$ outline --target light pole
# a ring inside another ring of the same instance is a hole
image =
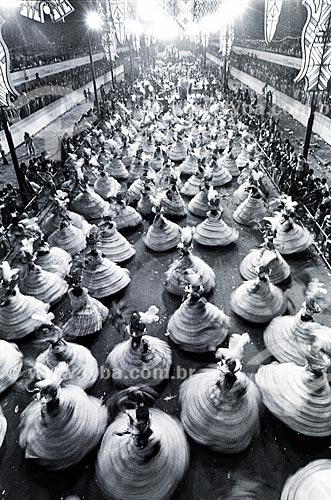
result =
[[[101,115],[100,111],[100,107],[98,97],[96,80],[95,71],[92,48],[90,30],[98,30],[101,26],[102,22],[101,18],[97,12],[89,12],[86,17],[86,21],[88,26],[88,34],[89,54],[91,70],[94,91],[95,103],[97,111],[98,118],[100,119]],[[112,85],[113,83],[113,76],[112,65],[111,67]]]
[[[21,197],[25,206],[29,201],[27,189],[27,185],[25,177],[23,173],[20,168],[17,156],[15,147],[12,136],[7,119],[6,113],[2,105],[0,107],[1,121],[6,138],[11,157],[16,176],[18,184]]]

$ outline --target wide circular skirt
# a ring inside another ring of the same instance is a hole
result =
[[[331,436],[331,389],[329,385],[327,375],[324,373],[319,377],[306,369],[293,363],[286,363],[280,364],[275,362],[268,365],[260,367],[256,375],[256,381],[261,391],[264,404],[266,405],[270,412],[295,431],[308,436],[318,437]]]
[[[145,335],[143,339],[148,342],[148,353],[142,353],[141,346],[134,350],[131,344],[131,340],[126,341],[116,345],[108,356],[106,362],[112,372],[112,377],[114,381],[129,387],[131,386],[144,385],[154,386],[159,384],[164,380],[169,378],[169,374],[172,363],[172,355],[171,350],[167,343],[155,337]]]
[[[143,241],[145,245],[153,251],[158,252],[167,251],[171,249],[176,248],[181,239],[181,230],[180,226],[175,223],[171,221],[165,220],[163,226],[152,224],[149,228],[145,236],[143,236]]]
[[[71,317],[69,319],[64,325],[62,329],[64,338],[69,339],[73,339],[77,337],[83,337],[100,331],[109,314],[109,309],[96,299],[92,297],[88,297],[88,303],[83,307],[71,313]]]
[[[251,289],[253,285],[252,281],[242,283],[234,292],[231,297],[231,306],[233,311],[239,316],[249,321],[256,323],[267,323],[277,316],[282,315],[285,311],[287,307],[287,302],[281,289],[270,283],[259,286],[256,292],[252,292]]]
[[[185,277],[185,273],[188,269],[192,269],[196,272],[199,273],[202,279],[202,285],[204,289],[204,293],[208,293],[215,287],[216,279],[215,274],[211,267],[198,257],[196,256],[192,256],[191,264],[188,265],[184,262],[180,260],[175,260],[166,273],[165,288],[172,294],[181,296],[185,294],[185,289],[187,284],[187,280]]]
[[[220,372],[216,369],[210,368],[192,376],[183,383],[180,388],[181,420],[185,430],[195,441],[212,449],[224,453],[238,453],[246,449],[259,429],[259,419],[260,397],[259,392],[255,384],[244,375],[240,374],[232,389],[219,389],[216,385],[220,378]],[[246,386],[246,391],[242,389]]]
[[[239,236],[239,231],[235,228],[231,228],[221,219],[208,218],[197,226],[193,237],[195,241],[202,245],[215,247],[218,246],[226,246],[236,242]]]
[[[167,330],[170,339],[182,349],[191,352],[199,352],[214,351],[224,340],[228,334],[229,326],[229,318],[216,306],[201,299],[193,304],[187,299],[169,319]]]
[[[106,297],[117,293],[126,287],[131,281],[130,274],[128,270],[120,267],[107,259],[103,259],[103,261],[96,269],[93,267],[85,267],[83,271],[82,280],[83,286],[87,288],[91,296],[97,298]]]
[[[293,224],[293,228],[287,232],[281,229],[282,228],[277,229],[276,236],[274,240],[275,247],[281,254],[286,255],[302,252],[306,250],[312,245],[313,241],[313,236],[307,229],[303,227],[298,224]]]
[[[260,263],[261,258],[264,252],[264,249],[252,249],[248,254],[242,261],[240,265],[240,272],[244,279],[248,280],[253,279],[257,277],[257,270]],[[281,283],[290,277],[290,267],[287,263],[282,257],[278,251],[276,252],[277,258],[270,263],[270,270],[269,279],[271,283],[276,284]]]
[[[329,330],[331,335],[331,329],[330,329],[312,321],[302,321],[301,316],[302,312],[300,310],[295,316],[281,316],[274,318],[266,328],[263,334],[264,343],[272,355],[280,362],[293,362],[298,365],[302,366],[306,366],[306,356],[314,334],[321,330]]]
[[[292,476],[286,482],[281,495],[281,500],[331,500],[331,460],[327,459],[322,459],[313,461],[303,468],[299,470]]]
[[[128,426],[128,415],[121,415],[108,427],[101,444],[98,454],[96,470],[98,484],[107,499],[118,500],[169,500],[185,473],[189,462],[189,449],[185,435],[179,423],[173,418],[158,409],[150,409],[151,426],[153,433],[145,449],[136,447],[131,436],[124,434]]]

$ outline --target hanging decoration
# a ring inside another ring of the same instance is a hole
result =
[[[217,10],[220,4],[220,0],[195,0],[193,3],[194,13],[193,11],[194,20],[198,22],[203,18],[210,15],[214,14]]]
[[[303,55],[301,69],[294,81],[297,82],[305,81],[305,91],[325,91],[331,76],[331,0],[302,0],[308,12],[308,15],[306,23],[303,29],[301,42]]]
[[[11,98],[15,98],[19,96],[11,82],[10,71],[9,67],[10,63],[9,52],[6,44],[3,39],[2,34],[2,28],[4,21],[0,16],[0,106],[6,107],[10,105]]]
[[[219,44],[220,42],[219,52],[222,57],[228,57],[230,56],[234,40],[234,27],[233,23],[230,23],[221,28],[221,29],[219,33]]]
[[[283,4],[283,0],[265,0],[265,40],[269,45],[273,39],[276,32],[277,27],[279,19]]]
[[[64,21],[65,17],[73,12],[74,8],[71,3],[67,0],[24,0],[21,2],[20,13],[21,15],[28,18],[41,23],[45,23],[45,15],[49,16],[53,22]]]
[[[184,31],[193,23],[194,19],[194,4],[192,1],[186,0],[178,0],[177,3],[177,10],[178,12],[176,20],[179,25]]]
[[[126,12],[127,8],[125,0],[108,0],[109,2],[111,13],[112,18],[115,29],[117,40],[120,45],[124,45],[126,38]]]
[[[97,8],[99,13],[102,20],[101,36],[101,40],[105,55],[107,60],[114,62],[117,56],[117,43],[115,29],[112,17],[110,4],[110,0],[98,0],[97,4]]]

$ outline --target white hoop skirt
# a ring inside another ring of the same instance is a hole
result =
[[[48,312],[50,306],[35,298],[21,294],[17,286],[15,289],[15,295],[6,296],[7,301],[6,305],[0,307],[0,338],[7,340],[19,339],[33,332],[40,326],[40,322],[31,317],[35,314],[43,315]]]
[[[131,282],[130,275],[128,270],[117,265],[106,258],[102,258],[101,262],[95,265],[94,261],[84,263],[82,278],[82,285],[87,288],[91,296],[98,299],[99,298],[106,297],[115,294],[126,287]]]
[[[280,500],[331,500],[331,460],[325,459],[313,461],[303,468],[299,470],[291,477],[287,480],[283,489]]]
[[[136,252],[134,248],[128,241],[125,237],[118,232],[115,225],[113,231],[109,231],[108,234],[101,232],[97,246],[98,249],[103,253],[105,257],[111,260],[112,262],[117,263],[125,262],[134,256]]]
[[[187,213],[185,203],[179,193],[178,193],[174,195],[172,199],[169,199],[166,195],[162,200],[162,205],[164,210],[164,214],[167,215],[177,217],[184,217]]]
[[[90,233],[91,226],[82,216],[77,213],[68,210],[66,213],[68,215],[70,224],[76,228],[81,230],[85,236]],[[50,235],[60,228],[61,223],[63,219],[61,215],[56,213],[48,217],[46,221],[42,226],[43,231],[45,235],[49,236]]]
[[[196,175],[194,174],[187,180],[181,190],[182,194],[188,197],[192,197],[196,195],[200,192],[200,187],[202,182],[202,178],[201,175]]]
[[[144,172],[144,166],[142,162],[138,159],[135,159],[131,166],[129,176],[129,181],[132,182],[139,179],[142,175]]]
[[[225,185],[231,182],[232,180],[232,176],[226,168],[222,166],[219,166],[213,169],[213,171],[211,185],[214,187],[220,187]]]
[[[239,316],[254,323],[267,323],[277,316],[282,315],[286,310],[287,306],[287,302],[283,293],[282,290],[266,280],[262,282],[260,281],[256,284],[257,280],[251,280],[241,284],[231,295],[231,306],[233,311]]]
[[[185,288],[188,283],[185,273],[188,269],[192,269],[197,273],[199,273],[202,279],[202,285],[205,293],[209,293],[215,286],[215,281],[216,279],[215,274],[211,267],[198,257],[190,255],[180,259],[176,259],[170,266],[166,274],[165,287],[169,293],[176,295],[183,296],[185,293]]]
[[[185,160],[185,159],[187,155],[187,149],[183,143],[179,141],[176,141],[171,147],[169,151],[168,155],[171,161],[178,162]]]
[[[116,159],[113,159],[108,167],[107,171],[109,175],[117,180],[126,180],[129,176],[129,174],[124,164],[119,158],[114,158]]]
[[[61,248],[73,256],[74,255],[78,254],[84,250],[86,246],[86,239],[84,234],[81,229],[79,229],[70,224],[67,226],[65,226],[54,231],[55,232],[48,237],[48,244]]]
[[[78,463],[92,450],[97,446],[103,435],[107,425],[107,409],[103,407],[98,399],[87,395],[81,388],[72,385],[61,388],[58,393],[58,403],[53,409],[40,401],[34,401],[21,413],[19,446],[25,450],[25,458],[34,460],[40,465],[50,470],[63,470]]]
[[[249,196],[247,199],[246,199],[238,206],[233,215],[233,219],[239,224],[248,226],[257,223],[263,219],[266,215],[266,208],[264,203],[262,199]]]
[[[18,348],[16,344],[7,342],[3,340],[0,340],[0,394],[6,390],[9,387],[15,383],[20,376],[23,364],[23,355]],[[0,447],[1,445],[1,430],[0,432]]]
[[[214,305],[208,302],[203,297],[197,301],[192,303],[190,299],[186,299],[169,319],[167,330],[170,339],[182,349],[191,352],[198,352],[215,351],[217,347],[225,340],[229,330],[230,318],[226,316],[224,312]]]
[[[67,291],[68,289],[68,283],[66,282],[56,274],[42,270],[40,266],[34,266],[34,268],[28,269],[26,274],[23,279],[20,286],[22,293],[33,297],[45,303],[50,303],[50,304],[58,302]]]
[[[150,161],[150,165],[151,167],[155,172],[159,172],[161,169],[163,165],[164,161],[162,156],[156,156],[158,157],[153,157]]]
[[[142,217],[134,208],[129,206],[124,206],[126,207],[121,207],[117,209],[115,215],[114,213],[113,219],[116,224],[118,230],[132,229],[138,227],[142,222]]]
[[[249,186],[249,182],[247,181],[245,181],[241,184],[240,184],[238,188],[234,191],[233,196],[233,200],[236,205],[240,205],[242,202],[248,198],[249,192],[245,189]]]
[[[209,217],[205,220],[202,223],[198,224],[194,233],[193,239],[200,244],[206,246],[210,246],[214,247],[221,246],[226,246],[236,242],[239,237],[239,231],[235,228],[229,226],[220,218],[213,217]]]
[[[45,365],[53,371],[61,361],[67,363],[67,370],[65,373],[63,380],[63,384],[76,385],[85,390],[93,386],[97,379],[99,374],[99,369],[97,361],[88,349],[81,345],[69,342],[61,342],[57,345],[51,346],[37,357],[36,362]]]
[[[147,233],[143,237],[143,241],[146,246],[150,249],[156,252],[160,252],[167,251],[171,249],[176,248],[180,241],[182,232],[180,226],[173,222],[168,220],[163,217],[161,223],[157,222],[152,224],[148,229]]]
[[[274,247],[283,255],[287,255],[302,252],[308,249],[312,245],[313,241],[313,235],[309,231],[309,230],[296,223],[292,223],[293,227],[288,231],[284,230],[281,225],[277,229],[276,236],[274,239]]]
[[[256,375],[256,381],[261,391],[264,404],[269,410],[275,416],[289,427],[295,431],[308,436],[318,437],[331,436],[331,390],[328,380],[327,374],[323,372],[321,376],[316,375],[304,367],[298,366],[293,363],[281,363],[274,362],[269,365],[261,366]]]
[[[7,430],[7,421],[5,417],[1,408],[0,406],[0,449],[5,439],[5,438]]]
[[[70,289],[68,293],[71,305],[71,316],[62,328],[63,334],[66,339],[72,339],[78,337],[83,337],[100,331],[109,314],[109,309],[96,299],[89,296],[87,289],[83,289],[83,293],[77,297]]]
[[[128,189],[128,194],[130,202],[131,203],[138,202],[140,199],[144,188],[144,184],[141,178],[137,179],[136,179]]]
[[[100,196],[91,189],[87,189],[82,192],[75,197],[71,203],[71,208],[76,212],[85,217],[87,221],[91,221],[100,218],[102,216],[108,205]]]
[[[45,271],[57,274],[61,278],[65,278],[69,274],[71,266],[72,260],[71,255],[67,252],[61,248],[57,247],[50,247],[47,251],[37,254],[36,264],[40,266]]]
[[[195,215],[199,217],[206,217],[210,209],[208,203],[209,202],[208,197],[208,192],[207,190],[203,190],[193,197],[193,199],[189,201],[188,207],[189,211]]]
[[[238,168],[238,169],[242,169],[246,167],[249,164],[250,160],[249,153],[244,149],[242,149],[238,156],[236,160],[236,164]]]
[[[313,321],[304,321],[301,319],[302,311],[292,316],[288,315],[274,318],[265,330],[263,336],[265,345],[273,356],[280,362],[293,362],[298,365],[306,366],[306,355],[311,344],[314,334],[321,330],[330,330],[331,334],[331,329]]]
[[[172,363],[172,353],[170,348],[166,342],[155,337],[144,335],[143,338],[149,345],[147,353],[142,352],[142,343],[137,349],[133,349],[131,343],[131,339],[116,345],[108,356],[106,362],[112,371],[113,380],[128,387],[133,386],[145,385],[154,386],[169,378],[169,374]]]
[[[240,265],[240,272],[243,278],[247,280],[253,279],[257,277],[257,269],[260,263],[261,258],[264,253],[265,249],[252,249],[248,254],[242,261]],[[276,285],[283,282],[289,278],[291,272],[290,267],[278,251],[275,251],[277,258],[270,263],[270,271],[269,278],[270,282]]]
[[[222,163],[223,165],[228,171],[232,177],[237,177],[241,174],[237,166],[236,161],[233,156],[231,151],[231,153],[227,153],[226,156],[221,158]]]
[[[181,174],[188,175],[193,175],[196,171],[198,167],[198,162],[196,157],[190,154],[189,154],[180,166],[180,168]]]
[[[119,193],[121,189],[121,185],[116,179],[111,177],[105,173],[104,175],[100,175],[97,179],[94,184],[94,188],[95,192],[105,200],[111,197],[115,197]]]
[[[144,216],[148,216],[153,214],[153,207],[154,207],[156,203],[156,199],[154,197],[151,193],[145,193],[144,195],[143,193],[137,205],[137,210],[140,214]]]
[[[260,394],[257,387],[245,374],[237,373],[235,382],[232,388],[228,390],[223,384],[220,389],[217,384],[220,379],[219,369],[209,368],[188,378],[180,387],[181,419],[185,431],[195,441],[216,451],[230,454],[242,452],[249,446],[253,438],[259,431]]]
[[[106,498],[116,500],[169,500],[185,473],[189,463],[189,447],[184,433],[179,423],[172,417],[157,409],[150,409],[151,424],[153,432],[146,447],[142,449],[136,447],[131,436],[127,435],[120,436],[116,434],[126,432],[128,424],[128,415],[120,415],[109,427],[103,438],[98,454],[96,470],[98,484]]]

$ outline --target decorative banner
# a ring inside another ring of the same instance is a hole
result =
[[[230,56],[234,40],[234,27],[233,23],[229,23],[220,30],[219,35],[219,44],[220,42],[219,52],[222,57],[228,57]]]
[[[19,95],[14,88],[11,82],[9,65],[10,61],[8,48],[3,39],[2,34],[2,28],[4,21],[0,16],[0,105],[5,107],[11,105],[10,98],[15,98],[19,96]]]
[[[117,56],[117,49],[116,34],[111,12],[110,1],[108,0],[98,0],[97,5],[98,11],[101,17],[102,21],[101,40],[105,55],[108,61],[114,61]]]
[[[331,76],[331,0],[302,0],[308,12],[307,20],[303,30],[301,39],[303,56],[301,69],[294,81],[298,83],[303,80],[305,81],[305,90],[310,91],[315,90],[322,91],[326,90]]]
[[[177,15],[176,20],[180,27],[185,31],[188,27],[188,26],[192,24],[194,20],[194,4],[192,1],[186,0],[177,0],[177,10],[178,14]]]
[[[112,18],[114,25],[117,38],[118,42],[122,45],[124,45],[126,38],[126,0],[109,0]]]
[[[283,0],[265,0],[265,39],[268,44],[273,40],[277,27],[282,7],[283,3]]]
[[[217,11],[218,8],[220,3],[219,0],[196,0],[193,2],[194,10],[193,14],[194,16],[194,20],[198,22],[204,17],[213,14]]]
[[[38,22],[43,23],[45,22],[45,14],[50,16],[52,21],[57,22],[61,20],[64,21],[65,17],[73,12],[74,8],[68,0],[22,0],[21,5],[20,14],[23,16],[31,19]]]

